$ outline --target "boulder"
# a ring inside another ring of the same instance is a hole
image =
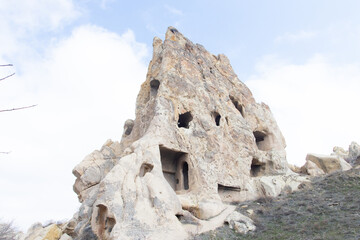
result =
[[[337,156],[333,156],[327,155],[308,153],[306,157],[306,160],[315,163],[319,169],[320,168],[324,173],[331,173],[339,170],[344,171],[348,170],[352,168],[350,164],[345,161],[345,160]]]
[[[295,165],[291,164],[288,164],[289,169],[295,173],[300,173],[298,174],[303,173],[301,167],[299,167]]]
[[[349,146],[348,151],[345,151],[343,148],[335,146],[333,149],[333,151],[332,155],[335,156],[342,158],[352,166],[355,166],[360,164],[360,145],[355,142],[352,142]]]
[[[360,145],[355,142],[352,142],[349,147],[348,151],[346,152],[348,153],[347,156],[344,157],[345,160],[353,166],[356,166],[360,164]]]
[[[249,232],[250,231],[254,231],[256,230],[256,226],[254,224],[253,220],[240,213],[236,211],[235,211],[229,215],[225,220],[225,224],[226,222],[232,230],[233,229],[237,232],[243,234],[245,234]]]
[[[267,176],[259,177],[258,179],[254,180],[254,186],[255,184],[258,190],[262,193],[260,196],[256,196],[252,199],[255,199],[259,197],[263,197],[265,198],[270,197],[274,197],[278,196],[282,192],[286,193],[290,193],[295,191],[299,189],[300,185],[305,182],[309,182],[309,178],[305,176],[299,176],[294,174],[292,175],[285,175],[271,176]]]
[[[225,208],[224,204],[220,201],[213,201],[210,200],[206,201],[201,201],[198,206],[198,211],[194,213],[196,217],[200,219],[207,220],[211,218],[220,214]]]
[[[309,160],[308,159],[302,168],[301,166],[301,172],[307,174],[311,176],[316,176],[323,175],[326,173],[319,167],[313,162]]]
[[[349,147],[348,154],[348,156],[344,159],[352,165],[356,165],[360,164],[360,145],[355,142],[352,142]]]

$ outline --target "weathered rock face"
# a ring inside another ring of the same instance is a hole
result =
[[[249,218],[236,211],[235,211],[229,215],[225,220],[229,225],[229,227],[239,233],[245,234],[250,231],[254,231],[256,230],[256,226],[255,226],[253,221]]]
[[[350,164],[340,157],[336,156],[332,156],[319,154],[312,154],[308,153],[306,157],[306,160],[316,164],[318,168],[322,170],[325,173],[331,173],[339,170],[344,171],[348,170],[352,168]],[[310,165],[307,162],[308,166]]]
[[[228,207],[222,203],[247,200],[266,195],[277,195],[285,186],[295,190],[301,182],[278,176],[273,180],[272,176],[288,173],[285,150],[285,141],[267,105],[256,103],[249,89],[237,77],[225,55],[215,56],[206,51],[201,45],[192,43],[174,28],[169,27],[164,42],[158,38],[153,39],[153,57],[149,65],[148,73],[137,98],[136,119],[126,121],[121,143],[109,141],[99,150],[86,157],[73,171],[77,179],[74,185],[74,189],[82,203],[80,210],[64,231],[76,239],[82,239],[85,231],[104,239],[185,239],[189,237],[189,225],[200,225],[223,212]],[[180,221],[185,217],[190,221]]]
[[[333,153],[331,154],[342,158],[347,161],[347,162],[353,166],[359,165],[360,163],[360,145],[355,142],[352,142],[349,146],[349,147],[348,151],[346,151],[342,148],[337,146],[333,148]]]
[[[57,224],[52,224],[48,226],[44,227],[39,223],[38,223],[31,226],[26,235],[23,236],[19,239],[24,240],[36,240],[43,239],[52,240],[56,240],[60,239],[61,235],[62,235],[62,231]]]
[[[324,175],[325,173],[323,169],[321,168],[315,163],[309,160],[307,160],[305,164],[301,167],[301,173],[307,174],[311,176],[315,176]],[[340,163],[338,166],[340,167]],[[340,169],[335,169],[338,170]]]

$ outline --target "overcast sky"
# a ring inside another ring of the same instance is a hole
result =
[[[269,105],[287,141],[288,162],[302,166],[307,152],[330,154],[335,144],[347,149],[352,140],[360,143],[360,115],[359,106],[360,68],[360,1],[303,0],[245,1],[159,1],[74,0],[0,0],[0,64],[14,63],[14,67],[0,67],[0,77],[16,72],[15,76],[0,82],[0,109],[37,104],[35,108],[18,111],[0,113],[0,152],[12,152],[8,154],[0,154],[0,219],[12,221],[24,231],[35,221],[70,219],[79,206],[76,194],[71,190],[75,178],[71,173],[72,168],[95,149],[99,149],[107,139],[120,140],[124,121],[129,118],[134,118],[136,96],[146,76],[147,66],[151,58],[153,37],[158,36],[163,39],[167,26],[173,26],[194,42],[199,43],[214,54],[222,53],[226,54],[240,79],[248,85],[258,102],[263,101]]]

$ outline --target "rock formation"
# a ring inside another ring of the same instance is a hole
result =
[[[351,169],[351,168],[360,164],[360,146],[356,142],[352,142],[349,147],[349,150],[347,151],[340,147],[334,146],[332,155],[326,155],[309,153],[306,157],[306,163],[300,168],[290,165],[291,170],[297,173],[307,174],[312,176],[316,176],[321,175],[332,173],[336,171],[346,171]]]
[[[164,41],[155,37],[153,43],[153,57],[149,65],[148,72],[137,99],[135,120],[127,120],[124,126],[124,132],[120,143],[108,140],[99,151],[94,151],[72,170],[76,178],[74,189],[82,204],[79,210],[67,224],[63,232],[76,239],[187,239],[192,235],[209,230],[223,223],[235,208],[226,204],[268,196],[275,196],[284,190],[293,191],[305,179],[291,173],[287,166],[284,138],[267,105],[256,103],[249,89],[236,76],[226,56],[221,54],[216,56],[210,53],[201,45],[192,43],[173,27],[168,27]],[[229,220],[234,228],[255,229],[235,213],[236,217]]]
[[[16,239],[35,240],[40,240],[44,239],[49,240],[70,240],[68,239],[70,238],[66,239],[67,234],[62,234],[62,230],[60,226],[59,228],[60,223],[59,225],[54,223],[47,225],[49,226],[44,226],[43,227],[41,223],[36,223],[31,226],[26,235],[24,235]]]
[[[360,165],[360,145],[355,142],[352,142],[349,146],[349,147],[348,151],[346,151],[342,148],[337,146],[333,148],[333,152],[332,155],[337,156],[344,159],[346,161],[351,165],[353,166]]]
[[[318,168],[319,169],[323,171],[323,173],[331,173],[339,170],[344,171],[348,170],[352,168],[350,164],[340,157],[336,156],[332,156],[319,154],[307,154],[306,158],[308,167],[308,171],[310,169],[309,166],[312,166],[309,163],[310,162],[314,163]],[[315,167],[316,166],[312,165],[313,166]]]

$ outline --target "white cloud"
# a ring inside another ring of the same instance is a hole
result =
[[[9,59],[15,64],[15,68],[1,68],[1,76],[15,71],[16,75],[0,83],[0,109],[36,104],[37,107],[20,111],[2,113],[0,120],[1,131],[0,151],[11,151],[11,154],[0,154],[0,187],[2,191],[0,201],[1,220],[12,220],[24,231],[34,222],[52,219],[58,220],[72,217],[79,205],[76,195],[71,189],[75,179],[71,172],[72,168],[82,160],[84,156],[99,148],[109,137],[118,141],[122,134],[123,122],[128,118],[134,117],[136,95],[146,76],[146,66],[144,59],[148,53],[145,45],[137,43],[131,30],[119,35],[96,26],[88,25],[76,27],[69,36],[62,32],[63,27],[69,25],[82,14],[71,0],[56,0],[6,1],[0,0],[0,12],[2,19],[0,26],[0,64],[9,63]]]
[[[360,112],[358,110],[358,89],[360,89],[360,63],[355,63],[343,65],[333,65],[320,55],[316,55],[303,64],[292,64],[269,56],[259,63],[257,67],[257,73],[249,78],[246,83],[252,91],[256,99],[268,103],[284,135],[287,142],[288,161],[300,165],[304,164],[306,153],[313,152],[327,154],[331,153],[333,146],[341,146],[347,149],[351,141],[360,142],[359,131]]]
[[[314,32],[301,30],[301,31],[294,33],[290,33],[288,32],[282,35],[275,38],[275,43],[290,42],[302,41],[307,40],[313,39],[317,34]]]
[[[137,43],[132,30],[120,35],[95,26],[88,25],[75,28],[71,35],[55,42],[46,48],[45,54],[34,59],[30,56],[19,60],[21,69],[11,80],[4,82],[0,85],[0,108],[33,104],[39,104],[36,108],[2,114],[0,123],[3,127],[0,140],[1,151],[12,151],[7,155],[0,155],[0,186],[2,193],[0,200],[0,212],[3,219],[13,220],[24,230],[36,221],[57,220],[71,217],[77,210],[78,204],[76,195],[72,190],[72,185],[75,179],[71,172],[72,168],[94,149],[99,149],[108,138],[119,140],[122,134],[123,124],[126,119],[134,117],[136,95],[146,75],[146,65],[143,61],[148,52],[145,45]]]
[[[107,5],[110,3],[114,2],[116,0],[101,0],[100,7],[103,9],[107,9]]]
[[[15,63],[18,59],[31,57],[35,58],[39,57],[37,52],[38,48],[42,48],[44,44],[48,44],[44,40],[45,38],[38,39],[38,35],[53,33],[59,31],[76,19],[81,16],[81,12],[73,2],[72,0],[54,0],[50,1],[44,0],[28,0],[30,1],[14,0],[10,1],[4,0],[0,0],[0,13],[1,17],[0,26],[0,32],[1,36],[0,41],[0,61]]]
[[[70,22],[79,16],[80,12],[76,8],[72,0],[54,0],[50,1],[44,0],[32,0],[28,1],[16,0],[9,1],[1,0],[0,8],[0,12],[2,16],[2,22],[8,25],[17,27],[12,31],[22,31],[26,32],[30,31],[47,30],[53,30],[57,29],[65,24]]]
[[[170,12],[172,14],[180,16],[184,15],[182,14],[184,13],[180,10],[172,6],[166,4],[165,6],[164,4],[165,9],[167,9],[169,13]]]

